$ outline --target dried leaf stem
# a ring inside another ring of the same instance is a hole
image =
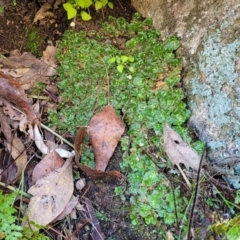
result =
[[[190,215],[189,225],[188,232],[187,240],[191,240],[191,228],[193,219],[194,211],[197,200],[198,187],[199,187],[200,176],[202,165],[206,150],[206,143],[204,146],[203,153],[202,153],[199,165],[199,169],[198,169],[196,182],[194,194],[193,203]]]

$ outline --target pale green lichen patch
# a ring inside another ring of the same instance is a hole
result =
[[[195,65],[191,79],[189,79],[190,85],[189,91],[191,96],[190,97],[189,105],[193,112],[191,120],[192,125],[198,129],[201,138],[207,142],[210,150],[210,158],[216,158],[220,160],[225,156],[235,155],[238,154],[238,150],[240,141],[240,109],[239,104],[240,100],[239,93],[239,76],[236,70],[236,64],[240,55],[240,40],[236,39],[230,43],[223,43],[220,31],[212,31],[205,39],[203,43],[203,50],[198,53],[198,61],[197,66]],[[201,115],[196,112],[205,112]]]

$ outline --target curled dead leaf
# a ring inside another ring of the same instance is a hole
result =
[[[64,161],[59,155],[56,151],[52,151],[43,158],[35,167],[32,174],[32,183],[35,184],[38,180],[47,175],[51,172],[56,170],[62,167],[64,163]]]
[[[183,141],[179,134],[172,129],[168,124],[165,124],[164,129],[164,147],[167,154],[171,162],[177,166],[180,172],[188,186],[190,187],[191,185],[188,179],[183,171],[180,166],[180,163],[184,164],[187,169],[191,168],[196,171],[198,170],[200,164],[200,160],[201,158],[194,149],[191,148],[188,144]]]
[[[12,103],[13,103],[21,108],[27,116],[28,118],[31,122],[39,124],[39,121],[36,115],[29,104],[23,99],[18,89],[20,86],[20,84],[10,76],[0,72],[0,93],[1,97],[2,97]]]
[[[179,134],[172,129],[168,124],[165,124],[164,129],[164,147],[167,154],[172,163],[178,165],[181,163],[185,165],[186,168],[191,168],[197,171],[198,170],[201,157],[197,154],[197,152],[186,143],[183,141]]]
[[[17,171],[15,177],[15,181],[20,175],[24,167],[27,162],[27,155],[24,144],[22,142],[16,135],[12,135],[12,130],[9,124],[8,117],[5,117],[7,116],[3,114],[3,111],[1,107],[0,110],[0,121],[1,129],[7,141],[7,147],[8,151],[14,160],[17,167]]]
[[[108,104],[103,110],[95,115],[91,120],[87,131],[92,144],[96,162],[96,169],[104,172],[113,153],[124,132],[125,128],[124,122],[121,119],[115,112],[112,106]]]
[[[53,171],[48,175],[38,180],[35,185],[34,185],[27,191],[34,196],[30,200],[27,213],[28,220],[34,221],[36,223],[45,226],[51,222],[59,216],[63,211],[72,197],[73,191],[72,161],[70,157],[62,167],[57,170],[58,171]],[[28,225],[28,222],[24,222],[23,225],[26,226]],[[30,226],[34,229],[37,230],[35,226]]]
[[[119,180],[121,181],[125,180],[125,177],[121,173],[117,171],[113,171],[105,172],[95,169],[91,169],[91,168],[80,163],[79,160],[81,152],[81,147],[85,137],[86,133],[86,132],[85,128],[81,127],[79,129],[75,138],[74,146],[75,152],[75,161],[76,165],[90,177],[95,180],[99,179],[106,180],[113,178],[121,179]]]

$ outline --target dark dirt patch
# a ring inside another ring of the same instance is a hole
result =
[[[39,51],[43,51],[51,40],[55,46],[57,41],[61,39],[62,34],[68,29],[71,21],[68,20],[66,12],[63,8],[61,2],[58,6],[55,1],[32,1],[22,0],[18,1],[16,6],[13,5],[13,1],[9,0],[0,0],[0,6],[5,6],[4,14],[0,14],[0,54],[9,54],[13,50],[17,49],[21,51],[30,51],[30,49],[24,47],[27,38],[33,27],[38,28],[41,35],[42,42],[39,47]],[[131,20],[134,10],[129,1],[114,0],[114,9],[105,8],[103,13],[106,20],[109,15],[116,17],[122,16],[128,20]],[[91,11],[92,16],[92,20],[87,22],[82,21],[79,16],[76,19],[76,30],[86,30],[84,31],[98,30],[103,20],[103,15],[101,11],[96,12],[93,8]],[[50,2],[52,7],[49,11],[51,15],[33,24],[34,18],[37,12],[45,2]]]

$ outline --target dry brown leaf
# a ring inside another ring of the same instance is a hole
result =
[[[92,144],[95,157],[96,165],[96,169],[104,172],[113,153],[117,145],[121,138],[121,136],[124,132],[125,126],[123,122],[120,117],[116,113],[111,105],[107,105],[103,110],[95,115],[91,120],[87,131]]]
[[[54,151],[52,151],[43,158],[35,167],[32,174],[32,183],[34,184],[40,179],[45,176],[49,174],[50,172],[55,171],[63,166],[64,162],[64,160],[60,157],[58,153]]]
[[[15,163],[17,167],[17,172],[15,176],[15,179],[17,179],[20,175],[21,174],[24,167],[27,162],[27,155],[25,149],[25,147],[20,139],[15,135],[13,137],[11,127],[9,126],[8,119],[3,113],[2,108],[0,108],[0,117],[1,129],[7,141],[7,148]]]
[[[57,49],[56,47],[52,45],[49,45],[47,46],[45,51],[43,51],[43,55],[41,59],[42,60],[47,64],[53,67],[54,68],[58,67],[57,66],[56,53]]]
[[[49,83],[49,77],[55,75],[56,75],[56,69],[42,61],[42,60],[37,59],[34,55],[28,52],[24,52],[22,55],[9,57],[7,60],[3,59],[0,58],[0,62],[3,66],[1,69],[1,71],[12,76],[17,78],[17,79],[21,84],[21,88],[22,90],[27,90],[32,87],[40,81],[47,84]],[[25,96],[23,91],[21,93]]]
[[[13,182],[15,178],[17,172],[17,168],[16,165],[13,160],[9,153],[6,149],[2,148],[0,148],[0,181],[6,184],[9,184]]]
[[[52,221],[54,222],[64,219],[66,216],[70,214],[77,205],[79,202],[77,197],[73,196],[72,196],[71,200],[70,200],[61,214],[55,219]]]
[[[12,130],[9,124],[9,118],[4,114],[3,109],[4,108],[0,107],[0,118],[1,130],[3,133],[7,141],[7,142],[11,142],[12,140]]]
[[[20,139],[16,136],[15,135],[10,144],[8,141],[7,146],[8,150],[12,157],[15,161],[15,163],[17,167],[17,172],[15,177],[16,181],[17,179],[21,174],[27,162],[27,154],[25,148],[25,147]]]
[[[37,22],[38,21],[43,19],[48,16],[54,17],[54,14],[48,11],[48,10],[52,8],[52,7],[50,3],[46,3],[42,5],[42,6],[37,12],[34,18],[33,23]]]
[[[35,185],[31,187],[27,192],[33,195],[33,196],[30,200],[28,207],[27,215],[28,219],[33,221],[38,224],[45,226],[54,220],[58,216],[62,213],[65,208],[72,197],[73,191],[72,163],[72,159],[70,157],[65,163],[62,168],[52,172],[48,175],[38,180]],[[25,226],[29,223],[25,222],[24,224]],[[34,229],[37,227],[30,226]]]
[[[79,168],[83,171],[90,177],[95,180],[99,179],[106,180],[107,180],[111,178],[117,178],[121,180],[119,181],[123,181],[126,178],[120,172],[116,171],[103,172],[99,170],[93,169],[80,163],[79,160],[81,151],[81,147],[85,137],[86,132],[84,127],[79,128],[79,129],[75,138],[74,146],[75,152],[75,162]]]
[[[19,121],[21,118],[21,114],[19,112],[12,108],[12,106],[9,102],[2,98],[2,102],[4,103],[3,110],[3,112],[7,115],[13,120]]]
[[[30,68],[21,68],[21,67],[16,69],[14,68],[15,69],[10,69],[6,70],[2,69],[2,70],[5,74],[9,74],[10,75],[14,78],[18,78],[23,77],[29,70],[30,72]]]
[[[164,129],[164,147],[167,154],[172,163],[178,165],[181,163],[185,165],[186,168],[191,168],[197,171],[199,167],[201,157],[199,156],[195,150],[191,148],[188,144],[183,141],[179,134],[174,131],[168,124],[165,124]]]
[[[22,96],[18,90],[19,85],[20,86],[19,82],[18,82],[12,78],[12,77],[1,72],[0,73],[0,93],[1,97],[13,103],[21,108],[27,116],[30,121],[33,122],[38,123],[39,125],[39,121],[36,115],[29,104],[22,98]]]

